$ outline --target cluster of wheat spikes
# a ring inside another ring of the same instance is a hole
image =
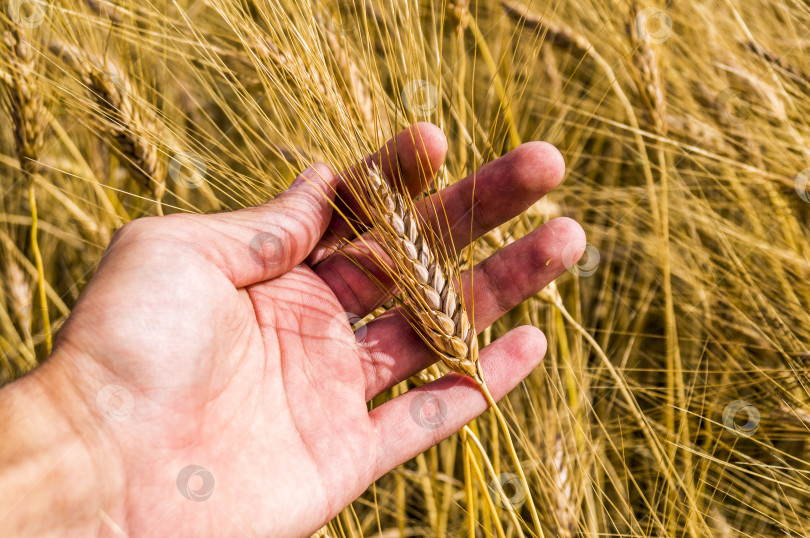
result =
[[[600,0],[239,0],[45,0],[3,3],[0,15],[0,193],[0,383],[17,378],[42,360],[115,230],[130,219],[162,213],[215,211],[255,204],[282,191],[302,168],[317,160],[348,171],[394,134],[419,120],[437,123],[449,138],[447,161],[437,170],[422,170],[423,190],[437,192],[528,140],[546,140],[558,146],[567,160],[567,177],[555,193],[459,252],[441,235],[451,226],[439,202],[424,219],[402,185],[372,166],[361,169],[351,187],[366,204],[344,211],[359,230],[371,222],[374,255],[393,281],[392,300],[442,361],[377,398],[372,406],[452,370],[476,378],[487,396],[476,351],[517,325],[529,323],[544,329],[549,343],[545,362],[517,390],[459,433],[385,476],[320,532],[329,536],[807,536],[810,532],[810,232],[810,6],[793,0],[604,1]],[[471,323],[476,300],[454,287],[465,270],[560,214],[582,221],[590,242],[585,258],[558,281],[479,332]]]

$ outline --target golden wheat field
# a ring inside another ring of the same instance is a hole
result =
[[[531,324],[545,331],[549,348],[542,364],[501,402],[463,430],[381,478],[318,534],[331,537],[368,536],[634,536],[810,536],[810,13],[807,0],[268,0],[3,0],[1,36],[0,221],[0,384],[8,384],[42,362],[115,231],[134,218],[183,212],[210,213],[258,204],[286,189],[297,173],[316,160],[343,171],[414,122],[434,122],[446,135],[450,148],[432,190],[452,184],[524,142],[542,140],[558,146],[567,164],[561,187],[514,219],[477,240],[453,263],[460,272],[557,216],[579,220],[589,240],[584,257],[544,291],[515,308],[478,336],[481,348],[518,325]],[[375,405],[447,371],[441,364],[401,383],[369,404]]]

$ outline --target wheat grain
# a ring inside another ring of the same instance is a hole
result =
[[[406,280],[410,281],[405,294],[409,300],[403,303],[417,323],[417,330],[429,346],[437,353],[444,364],[451,370],[479,380],[483,380],[478,360],[478,345],[475,333],[461,299],[455,290],[447,268],[440,258],[434,255],[427,237],[421,230],[415,214],[406,203],[402,195],[391,188],[383,173],[376,165],[372,165],[367,173],[372,189],[370,193],[378,222],[385,223],[386,229],[395,239],[395,248],[387,250],[397,264],[407,269]]]

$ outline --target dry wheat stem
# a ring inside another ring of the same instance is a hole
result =
[[[466,438],[472,441],[472,446],[476,447],[487,470],[494,479],[492,484],[501,501],[514,525],[515,531],[520,537],[524,536],[518,517],[517,511],[513,508],[508,496],[503,489],[502,485],[498,479],[499,475],[495,471],[490,458],[474,431],[468,426],[464,426],[462,430],[465,434]],[[473,465],[477,465],[476,461],[472,461]],[[542,538],[542,531],[540,535]]]
[[[418,324],[417,330],[428,345],[437,353],[444,364],[451,370],[473,378],[482,384],[483,378],[478,359],[478,344],[474,329],[470,322],[460,296],[456,293],[447,268],[433,253],[427,237],[420,229],[415,213],[410,210],[401,194],[392,189],[384,175],[376,165],[372,165],[368,172],[373,209],[379,222],[384,223],[395,238],[396,248],[387,251],[406,272],[405,278],[409,285],[407,296],[409,300],[403,303]]]

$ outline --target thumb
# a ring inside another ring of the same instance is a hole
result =
[[[232,212],[204,216],[209,220],[211,232],[206,234],[200,246],[206,249],[212,261],[226,274],[236,287],[243,287],[254,283],[271,279],[287,272],[303,261],[319,241],[330,221],[335,190],[338,178],[329,167],[321,163],[316,163],[304,170],[295,180],[288,189],[275,198],[259,205]]]

